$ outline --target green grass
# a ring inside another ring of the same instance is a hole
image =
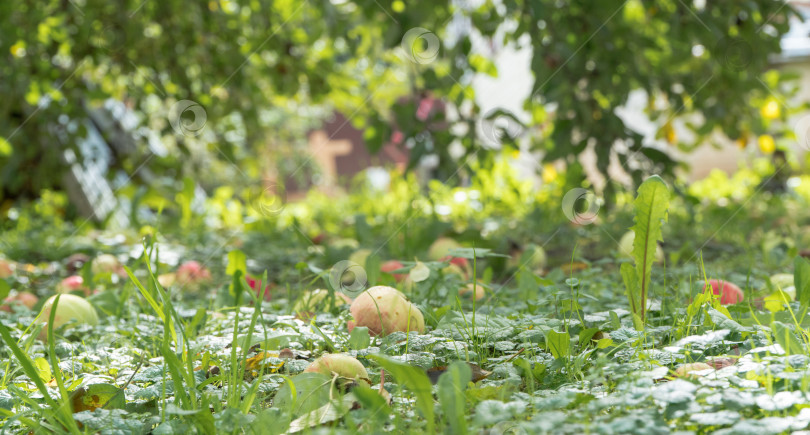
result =
[[[810,243],[810,208],[802,197],[786,194],[720,205],[674,195],[662,233],[666,263],[653,265],[644,296],[652,305],[641,325],[633,319],[620,268],[633,263],[617,255],[615,242],[634,222],[629,201],[611,210],[602,210],[595,225],[578,226],[566,221],[554,199],[522,204],[501,204],[494,198],[482,198],[491,215],[474,217],[455,212],[443,219],[384,210],[355,196],[329,206],[315,202],[300,205],[311,219],[248,222],[238,230],[166,225],[144,243],[135,232],[123,231],[125,242],[107,246],[93,233],[71,236],[73,227],[27,226],[51,234],[10,234],[17,261],[28,261],[26,241],[52,239],[76,250],[113,252],[126,261],[127,278],[91,277],[99,293],[89,297],[102,318],[98,326],[75,324],[45,331],[48,341],[38,341],[37,309],[0,312],[0,427],[13,433],[95,433],[124,427],[123,432],[282,433],[293,427],[324,433],[522,433],[661,433],[670,431],[779,433],[808,426],[810,398],[810,322],[804,289],[797,301],[773,302],[769,275],[806,270],[797,254]],[[361,248],[380,251],[367,265],[397,258],[409,268],[420,262],[431,271],[426,279],[408,284],[382,273],[370,273],[372,283],[399,287],[424,312],[425,334],[396,332],[381,338],[346,331],[350,313],[328,281],[331,266]],[[300,376],[309,363],[325,352],[353,354],[368,370],[372,385],[348,383],[333,377]],[[446,263],[426,261],[427,246],[440,235],[453,235],[467,247],[473,276],[467,278],[444,271]],[[66,275],[62,263],[36,263],[6,280],[14,291],[31,291],[44,298],[53,294],[53,284]],[[176,247],[180,258],[202,261],[212,272],[212,280],[199,286],[161,285],[158,276],[178,267],[168,260]],[[526,268],[508,269],[504,258],[514,246],[543,245],[550,259],[542,275]],[[744,303],[724,307],[697,282],[717,277],[737,283],[746,293]],[[112,385],[117,392],[97,410],[75,412],[71,399],[94,384]],[[304,291],[325,288],[330,295],[314,307],[312,318],[297,319],[292,308]],[[735,364],[676,380],[674,370],[682,364],[722,360]],[[248,287],[246,273],[274,285],[269,302]],[[470,282],[488,290],[481,301],[459,296],[458,289]],[[315,245],[301,236],[330,229],[324,244]],[[509,208],[524,210],[531,203],[534,211],[509,217]],[[343,213],[348,207],[366,217]]]

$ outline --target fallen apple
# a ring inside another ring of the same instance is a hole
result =
[[[540,246],[531,244],[524,250],[518,250],[514,252],[507,262],[507,269],[513,269],[524,268],[536,272],[541,272],[545,267],[547,263],[547,255],[544,249]]]
[[[14,263],[8,260],[0,258],[0,279],[8,278],[13,275],[14,271]]]
[[[59,302],[56,308],[53,327],[55,329],[68,323],[74,321],[78,324],[83,324],[96,325],[98,322],[98,317],[96,311],[92,305],[82,297],[70,294],[64,294],[60,295],[55,295],[46,300],[39,315],[36,320],[36,323],[47,324],[55,299],[59,296]],[[43,339],[47,336],[47,328],[44,327],[39,337]]]
[[[85,286],[83,277],[78,275],[74,275],[65,278],[57,285],[55,291],[58,293],[67,293],[75,291],[81,291],[87,296],[89,296],[91,292],[90,288]]]
[[[456,249],[461,248],[461,245],[453,239],[446,237],[440,237],[431,244],[428,251],[428,258],[432,261],[441,261],[444,257],[448,256],[450,251]]]
[[[93,275],[108,274],[121,274],[122,270],[121,264],[117,258],[110,254],[101,254],[92,260],[91,265],[91,271]]]
[[[369,376],[367,370],[359,360],[351,356],[343,354],[324,354],[311,363],[303,372],[311,372],[320,373],[331,377],[336,374],[340,377],[357,380],[362,380],[370,384]]]
[[[293,308],[293,312],[300,317],[306,317],[306,315],[310,315],[320,309],[324,308],[329,291],[325,289],[318,289],[306,292],[298,299]],[[335,304],[338,305],[348,304],[352,303],[351,298],[344,294],[339,292],[335,292]]]
[[[713,367],[705,363],[701,362],[695,363],[688,363],[680,365],[675,371],[675,375],[678,377],[695,378],[698,376],[690,373],[694,372],[706,370],[713,369]]]
[[[201,284],[211,281],[211,276],[210,271],[198,262],[192,260],[184,263],[179,266],[176,272],[176,282],[182,286],[188,286],[192,288],[196,288]]]
[[[619,252],[620,256],[626,258],[633,259],[633,249],[635,234],[633,230],[630,230],[622,236],[619,242]],[[656,262],[663,262],[664,258],[664,254],[660,244],[656,244],[655,258],[654,256]]]
[[[738,303],[743,301],[744,297],[743,291],[736,285],[727,281],[714,279],[710,279],[707,285],[705,285],[704,290],[710,285],[714,294],[716,295],[720,295],[720,301],[722,305],[729,305]]]
[[[270,293],[271,287],[269,284],[265,286],[262,293],[262,283],[261,278],[256,278],[248,274],[245,278],[247,282],[251,289],[255,292],[258,297],[262,297],[263,295],[264,300],[268,301],[272,298]]]
[[[479,284],[470,283],[460,289],[459,290],[459,296],[466,298],[471,299],[473,294],[475,295],[475,300],[482,300],[485,296],[485,289]]]
[[[354,320],[347,325],[350,332],[356,326],[366,326],[371,334],[377,336],[385,336],[393,332],[399,331],[403,332],[416,331],[423,334],[425,327],[424,318],[418,307],[408,301],[402,293],[392,287],[384,286],[375,286],[359,295],[352,304],[350,310]]]
[[[21,307],[23,306],[30,310],[38,303],[39,299],[36,295],[28,292],[22,292],[9,296],[4,299],[3,304],[0,305],[0,310],[8,312],[12,312],[14,307]]]
[[[381,264],[380,268],[381,272],[385,273],[392,274],[394,278],[397,282],[401,282],[408,277],[408,273],[403,273],[397,274],[392,272],[403,268],[404,266],[402,263],[396,260],[390,260]]]
[[[157,278],[158,283],[165,289],[171,287],[176,281],[176,274],[171,272],[170,273],[166,273],[158,275]]]
[[[471,275],[472,271],[469,265],[469,261],[465,258],[461,257],[456,257],[446,256],[440,259],[441,262],[449,262],[448,266],[444,267],[441,271],[446,275],[455,274],[465,280]]]
[[[366,267],[366,262],[368,258],[373,252],[369,249],[360,249],[350,254],[349,261],[357,264],[362,267]]]

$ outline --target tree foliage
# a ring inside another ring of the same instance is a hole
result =
[[[794,11],[783,3],[770,0],[696,2],[675,0],[533,1],[372,1],[216,0],[208,1],[74,0],[12,1],[0,2],[0,73],[0,180],[3,196],[34,194],[59,182],[62,152],[86,133],[82,123],[89,110],[111,99],[121,101],[136,114],[133,152],[116,155],[116,168],[132,176],[147,168],[176,180],[190,175],[208,183],[261,178],[261,168],[279,157],[263,150],[301,147],[308,128],[332,108],[343,113],[360,130],[372,151],[391,141],[409,147],[413,164],[428,155],[438,156],[437,177],[450,181],[468,170],[470,158],[486,163],[498,148],[516,146],[521,141],[545,161],[566,160],[570,165],[588,146],[596,150],[598,169],[605,174],[611,158],[621,163],[639,184],[645,172],[671,174],[675,164],[666,153],[649,146],[615,114],[635,89],[648,94],[650,117],[660,124],[664,137],[671,139],[672,119],[689,115],[695,140],[677,142],[686,149],[718,130],[735,139],[756,132],[758,113],[749,102],[770,92],[761,78]],[[512,44],[531,48],[534,87],[524,104],[529,120],[501,110],[482,114],[470,83],[476,74],[498,74],[487,50],[475,49],[472,41],[482,39],[497,48]],[[291,174],[302,164],[300,160],[287,165]]]

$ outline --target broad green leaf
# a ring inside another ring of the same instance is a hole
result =
[[[657,241],[662,240],[661,231],[662,225],[667,219],[667,211],[669,204],[670,192],[664,181],[658,176],[654,175],[645,180],[638,189],[638,194],[634,202],[635,216],[635,225],[631,228],[635,234],[633,248],[638,286],[633,289],[639,291],[641,305],[636,307],[642,321],[646,321],[646,302],[649,291],[651,276],[652,265],[655,260],[655,252],[657,248]]]
[[[247,273],[246,260],[246,254],[240,250],[233,250],[228,253],[227,258],[227,262],[226,275],[233,276],[237,271],[241,271],[243,275]]]
[[[426,280],[430,275],[430,269],[425,264],[421,262],[417,262],[415,266],[410,270],[409,275],[410,279],[414,282],[420,282]]]
[[[273,406],[282,410],[295,418],[315,410],[327,404],[333,399],[338,399],[340,396],[330,377],[320,373],[302,373],[291,378],[280,388],[273,401]]]
[[[796,298],[802,307],[806,307],[810,306],[810,262],[797,255],[794,261],[794,284],[796,291]]]
[[[447,371],[440,376],[438,382],[438,396],[445,420],[450,428],[447,433],[456,434],[467,434],[467,429],[465,421],[466,412],[466,397],[464,392],[472,378],[472,374],[471,369],[466,362],[456,361],[448,367]]]
[[[5,279],[0,279],[0,300],[4,299],[9,295],[11,288],[11,287]]]
[[[303,414],[291,422],[287,433],[297,433],[340,419],[351,410],[355,399],[354,394],[350,392],[341,398],[341,400],[333,400],[318,408]]]
[[[640,290],[638,286],[638,282],[636,270],[633,266],[628,263],[623,263],[620,268],[621,275],[625,286],[625,290],[630,306],[631,313],[636,313],[640,312]]]
[[[737,322],[733,320],[727,310],[724,312],[709,306],[706,311],[708,314],[711,321],[717,329],[727,329],[733,332],[747,332],[751,329],[741,325]]]
[[[90,411],[100,408],[109,410],[116,409],[122,409],[126,406],[126,402],[124,392],[118,387],[112,384],[100,383],[80,388],[72,392],[70,396],[73,408],[73,412]],[[199,409],[192,412],[199,412]]]
[[[434,433],[434,402],[432,394],[432,385],[426,373],[420,368],[392,360],[382,355],[370,355],[368,358],[377,362],[383,368],[395,378],[398,384],[411,390],[416,397],[416,406],[419,411],[427,423],[427,433]]]
[[[549,351],[556,358],[560,358],[567,357],[570,353],[570,335],[566,332],[558,332],[550,329],[546,334],[546,344]]]
[[[42,357],[39,357],[34,360],[34,365],[38,373],[40,378],[44,382],[50,382],[52,375],[51,369],[48,360]]]
[[[804,348],[801,343],[796,337],[791,329],[785,324],[775,320],[771,325],[775,340],[785,351],[787,355],[798,354],[804,354]]]
[[[785,310],[785,306],[789,303],[791,299],[789,295],[779,289],[773,293],[769,295],[764,298],[764,306],[768,311],[772,312],[776,312]]]
[[[358,350],[364,349],[368,347],[371,341],[369,331],[367,327],[358,327],[360,326],[354,328],[350,334],[349,338],[348,343],[351,349]]]
[[[377,391],[361,384],[359,384],[351,390],[359,404],[360,403],[361,407],[371,412],[371,418],[380,421],[386,420],[392,411],[385,398]]]

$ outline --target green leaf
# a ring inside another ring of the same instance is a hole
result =
[[[415,266],[410,270],[409,275],[410,279],[414,282],[420,282],[426,280],[430,275],[430,270],[425,264],[421,262],[417,262]]]
[[[354,328],[350,334],[349,338],[348,343],[351,349],[358,350],[364,349],[368,347],[371,341],[369,331],[367,327],[358,327],[360,326]]]
[[[667,210],[669,205],[670,193],[668,187],[660,177],[654,175],[645,180],[638,189],[638,194],[634,202],[635,214],[635,224],[631,229],[635,234],[633,249],[633,256],[635,260],[637,287],[632,290],[639,291],[641,304],[636,308],[642,322],[646,321],[646,302],[649,291],[651,276],[652,265],[655,259],[655,253],[658,241],[662,240],[661,231],[662,225],[667,219]]]
[[[280,409],[295,418],[315,410],[329,403],[330,398],[338,399],[340,396],[330,376],[319,373],[302,373],[287,380],[279,390],[274,399],[273,406]]]
[[[733,332],[747,332],[751,330],[750,328],[746,328],[735,321],[725,314],[712,307],[708,307],[706,311],[709,316],[711,321],[717,329],[727,329]]]
[[[427,423],[427,433],[434,433],[434,412],[433,408],[434,404],[432,393],[432,385],[427,375],[422,369],[392,360],[382,355],[369,355],[368,358],[377,362],[388,372],[395,378],[398,384],[411,390],[416,397],[416,406],[419,411]]]
[[[773,321],[771,325],[775,340],[785,351],[787,355],[800,354],[804,354],[804,349],[800,341],[796,337],[791,329],[787,325],[777,321]]]
[[[438,386],[438,397],[446,421],[449,426],[449,433],[454,434],[467,434],[467,429],[465,420],[466,412],[466,397],[464,392],[472,378],[472,372],[468,364],[460,361],[456,361],[449,366],[446,372],[439,377]]]
[[[233,276],[237,271],[241,271],[244,276],[247,272],[246,263],[246,254],[240,250],[234,250],[229,252],[227,257],[228,263],[227,261],[226,275]]]
[[[392,411],[386,401],[380,393],[368,387],[359,384],[352,389],[352,392],[357,400],[363,408],[371,412],[370,417],[378,421],[385,421]]]
[[[126,406],[126,402],[124,392],[118,387],[112,384],[101,383],[97,384],[92,384],[78,389],[72,392],[70,396],[73,407],[73,412],[92,411],[98,408],[103,408],[108,410],[117,409],[122,409]],[[199,410],[195,410],[194,412],[199,412]]]
[[[549,351],[556,358],[560,358],[567,357],[570,353],[570,335],[566,332],[558,332],[550,329],[546,334],[546,344]]]
[[[640,312],[640,307],[641,303],[640,298],[639,280],[637,278],[636,269],[628,263],[623,263],[620,268],[621,275],[625,286],[625,290],[630,306],[631,313],[636,313]]]
[[[794,284],[796,291],[796,298],[802,307],[806,307],[810,306],[810,262],[797,255],[794,261]]]
[[[4,299],[9,295],[11,288],[11,287],[5,279],[0,279],[0,300]]]

